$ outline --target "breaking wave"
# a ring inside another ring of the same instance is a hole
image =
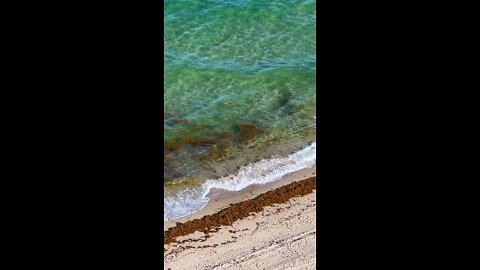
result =
[[[179,192],[174,196],[164,198],[164,221],[183,217],[201,210],[209,201],[208,195],[212,189],[219,189],[229,191],[239,191],[255,184],[267,184],[279,180],[284,176],[290,173],[303,169],[313,167],[316,162],[316,143],[314,142],[304,148],[286,157],[264,159],[260,161],[243,167],[235,174],[217,179],[208,180],[200,187],[196,189],[186,189]]]

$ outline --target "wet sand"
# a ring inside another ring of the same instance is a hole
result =
[[[210,194],[211,202],[201,211],[183,218],[165,222],[164,260],[166,269],[311,269],[315,269],[316,203],[316,168],[304,170],[288,175],[278,182],[265,185],[252,186],[239,192],[214,191]]]

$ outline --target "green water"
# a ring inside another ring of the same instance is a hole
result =
[[[165,194],[170,194],[175,186],[194,185],[208,178],[223,176],[246,164],[254,162],[267,156],[286,154],[303,147],[315,138],[316,90],[316,1],[310,1],[262,0],[250,1],[233,0],[225,1],[194,1],[164,0],[164,7],[164,126]]]

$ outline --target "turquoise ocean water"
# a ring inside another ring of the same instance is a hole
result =
[[[202,1],[184,0],[164,0],[164,159],[165,163],[164,181],[165,219],[175,218],[199,209],[205,204],[205,183],[218,179],[233,181],[223,185],[235,190],[245,186],[254,178],[271,177],[267,174],[275,174],[269,166],[280,168],[289,162],[293,171],[291,154],[313,144],[316,134],[315,122],[316,106],[316,1],[284,0],[206,0]],[[303,160],[307,157],[300,153],[298,157]],[[271,158],[279,158],[274,163]]]

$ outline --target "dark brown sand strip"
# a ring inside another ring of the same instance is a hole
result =
[[[296,182],[290,184],[262,194],[253,199],[233,204],[217,213],[183,223],[177,223],[175,227],[169,229],[168,231],[164,232],[164,245],[165,245],[175,242],[177,237],[188,235],[198,231],[205,233],[208,239],[210,232],[216,232],[221,226],[230,226],[236,221],[243,219],[251,215],[251,214],[263,211],[265,207],[288,202],[291,198],[303,196],[313,192],[316,188],[316,177],[311,178]]]

